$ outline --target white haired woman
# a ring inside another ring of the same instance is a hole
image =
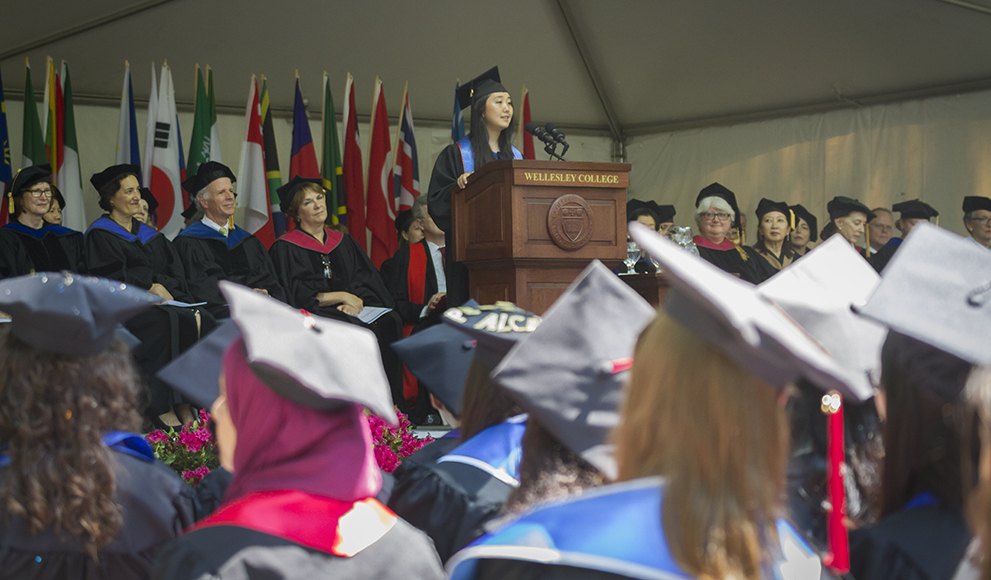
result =
[[[733,243],[727,237],[730,229],[739,217],[739,212],[734,193],[719,183],[713,183],[700,191],[696,201],[695,219],[700,233],[693,238],[700,256],[717,267],[737,277],[757,285],[768,277],[759,263],[744,248]]]

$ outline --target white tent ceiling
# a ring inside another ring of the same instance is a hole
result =
[[[404,81],[409,81],[413,111],[418,120],[444,122],[450,119],[455,78],[466,80],[497,63],[513,96],[527,83],[535,119],[568,128],[623,137],[680,128],[741,121],[991,87],[991,0],[677,0],[505,0],[498,2],[381,0],[276,2],[257,0],[42,0],[34,2],[5,1],[3,34],[0,38],[0,65],[8,98],[19,98],[24,84],[23,59],[29,56],[39,90],[46,55],[70,62],[74,92],[82,102],[117,104],[125,58],[131,62],[136,97],[147,99],[150,63],[168,59],[175,76],[178,102],[192,103],[195,63],[214,68],[218,106],[242,112],[251,74],[267,74],[274,108],[284,111],[291,109],[294,73],[297,68],[312,111],[319,111],[322,71],[329,72],[339,112],[347,71],[356,77],[358,115],[369,114],[374,76],[383,78],[391,114],[396,116]]]

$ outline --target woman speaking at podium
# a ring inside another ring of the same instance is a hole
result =
[[[523,158],[521,153],[511,145],[515,130],[516,120],[510,95],[500,81],[498,66],[493,68],[458,88],[456,96],[461,109],[471,106],[470,133],[459,141],[446,147],[439,155],[432,172],[428,193],[428,212],[435,222],[446,234],[446,245],[450,247],[453,241],[451,215],[451,192],[453,187],[465,189],[469,177],[474,171],[491,161]],[[448,301],[449,306],[458,306],[468,299],[467,268],[448,259],[446,266]]]

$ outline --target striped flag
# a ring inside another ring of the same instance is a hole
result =
[[[61,61],[61,87],[59,92],[62,96],[62,113],[58,116],[61,121],[59,130],[61,151],[59,152],[60,166],[57,172],[57,181],[66,203],[63,213],[63,226],[83,232],[89,224],[86,219],[81,174],[79,152],[74,117],[73,94],[67,62]]]
[[[407,82],[404,88],[399,130],[397,133],[393,172],[394,176],[394,190],[399,211],[410,209],[414,201],[420,194],[417,151],[413,127],[413,118],[410,107]]]
[[[148,186],[159,203],[157,228],[170,239],[178,233],[185,221],[180,212],[184,209],[181,170],[180,165],[181,157],[173,81],[170,68],[166,62],[162,68],[161,79],[158,95],[153,147],[150,152],[146,152],[146,157],[151,157],[152,170]]]
[[[61,166],[61,147],[63,136],[63,109],[61,87],[59,80],[59,73],[55,71],[54,60],[48,56],[46,68],[46,83],[44,97],[44,105],[45,113],[42,119],[42,131],[45,136],[45,143],[48,161],[55,173],[54,184],[58,185],[57,173]]]
[[[321,176],[316,159],[315,151],[303,101],[297,71],[294,107],[291,156],[290,167],[290,179],[298,175],[307,178],[316,178]]]
[[[207,72],[208,98],[210,117],[210,125],[209,138],[210,148],[209,159],[215,162],[222,163],[220,147],[219,128],[214,91],[213,73],[211,68],[208,64],[206,68]]]
[[[136,123],[136,118],[131,75],[128,61],[125,61],[125,70],[120,109],[117,143],[115,164],[132,164],[141,165]]]
[[[266,78],[262,74],[262,92],[260,104],[263,129],[263,140],[266,174],[270,203],[270,209],[273,220],[274,230],[276,237],[281,236],[286,230],[286,217],[281,211],[280,202],[277,191],[282,185],[279,160],[272,118],[270,114],[270,103]]]
[[[534,136],[527,131],[523,130],[518,132],[520,142],[519,147],[525,159],[535,159],[534,140]],[[523,128],[532,121],[531,116],[528,90],[524,84],[522,90],[522,95],[520,103],[522,110]]]
[[[333,224],[346,223],[346,198],[343,191],[343,170],[340,151],[340,143],[337,130],[336,112],[330,86],[329,75],[324,71],[324,102],[322,119],[323,131],[323,161],[321,173],[324,187],[329,193],[327,201],[328,213]]]
[[[451,136],[452,142],[458,142],[466,136],[464,122],[463,113],[458,101],[457,92],[461,82],[457,81],[454,96],[454,106],[452,124],[452,132]]]
[[[246,124],[245,135],[240,154],[239,169],[237,178],[238,190],[237,205],[244,208],[244,229],[256,236],[268,249],[275,240],[274,230],[272,226],[271,208],[266,180],[263,137],[262,136],[261,108],[257,81],[253,74],[250,85],[245,120]]]
[[[44,133],[41,126],[39,112],[32,82],[30,65],[26,57],[25,62],[26,71],[22,147],[22,157],[21,168],[48,163],[47,153],[45,147]]]
[[[210,160],[211,148],[210,134],[211,130],[211,121],[209,98],[199,65],[197,63],[196,68],[195,85],[194,118],[188,157],[186,164],[189,174],[196,175],[201,164]]]
[[[155,127],[157,119],[158,99],[158,88],[156,78],[155,64],[151,63],[151,85],[147,113],[145,140],[144,146],[145,156],[142,163],[142,184],[149,188],[151,181],[152,164],[155,135]]]
[[[390,150],[390,140],[387,110],[384,95],[382,94],[383,84],[380,79],[376,77],[373,99],[369,148],[366,201],[367,205],[367,227],[371,234],[370,258],[377,269],[383,261],[392,256],[398,248],[394,225],[396,211],[395,207],[394,188],[391,165],[388,161]]]
[[[349,232],[363,250],[367,252],[367,233],[363,179],[362,158],[355,107],[355,96],[353,78],[348,72],[346,83],[344,113],[343,119],[345,130],[343,152],[343,172],[344,188],[346,192],[346,213]]]
[[[0,181],[3,185],[0,188],[0,192],[5,195],[12,181],[13,176],[10,144],[6,111],[2,82],[2,77],[0,77]],[[8,207],[8,203],[0,203],[0,225],[4,225],[9,222]]]

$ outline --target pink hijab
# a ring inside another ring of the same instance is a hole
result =
[[[317,410],[295,403],[276,394],[259,380],[249,368],[243,339],[238,339],[226,351],[223,358],[228,404],[237,435],[233,478],[224,498],[225,503],[256,491],[295,490],[346,501],[373,497],[381,489],[382,477],[374,457],[374,448],[368,423],[359,406],[353,404],[338,410],[326,411]]]

